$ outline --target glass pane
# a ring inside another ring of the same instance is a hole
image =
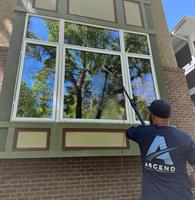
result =
[[[125,48],[126,52],[130,53],[143,54],[149,55],[149,49],[148,44],[147,37],[146,35],[142,35],[131,33],[124,33],[125,39]]]
[[[151,67],[150,60],[146,59],[134,58],[128,58],[129,64],[130,76],[131,80],[131,84],[133,96],[142,115],[145,120],[149,120],[148,119],[147,113],[148,115],[147,107],[148,105],[149,107],[150,103],[156,99],[156,95],[153,77]]]
[[[48,19],[32,16],[30,16],[28,21],[27,28],[26,38],[34,39],[38,40],[42,40],[52,42],[58,42],[59,38],[59,22],[58,20]]]
[[[81,46],[95,48],[103,49],[120,51],[120,46],[119,33],[118,31],[110,30],[88,26],[70,23],[65,22],[65,38],[64,40],[66,44],[69,44]]]
[[[8,129],[6,128],[0,128],[0,151],[4,151],[5,150],[5,146],[6,142]]]
[[[56,47],[44,46],[46,45],[27,44],[22,76],[22,81],[20,91],[18,107],[17,112],[17,117],[28,117],[47,118],[51,118],[52,114],[54,87],[55,66],[56,64]]]
[[[74,118],[97,119],[121,119],[121,113],[124,113],[125,107],[124,96],[123,98],[122,82],[121,65],[120,56],[116,55],[110,55],[91,52],[87,52],[83,51],[66,49],[66,54],[65,80],[64,85],[64,118]],[[113,74],[109,72],[106,68],[110,68]]]

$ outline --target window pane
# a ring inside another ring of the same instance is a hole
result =
[[[147,120],[147,106],[149,106],[151,102],[155,100],[156,99],[156,95],[153,77],[151,67],[150,60],[146,59],[134,58],[128,58],[129,64],[130,76],[131,80],[131,84],[133,96],[136,102],[138,107],[141,112],[142,116]]]
[[[140,8],[140,4],[136,2],[124,1],[125,12],[126,22],[129,25],[137,26],[142,27],[143,25],[141,14]]]
[[[72,14],[81,16],[94,18],[103,20],[114,21],[112,22],[116,21],[115,16],[114,0],[70,0],[68,1],[69,5],[69,13]]]
[[[124,112],[125,108],[125,104],[123,96],[122,86],[122,82],[121,65],[120,56],[116,55],[110,55],[91,52],[87,52],[83,51],[66,49],[66,54],[65,78],[64,87],[64,118],[74,118],[97,119],[121,119],[121,112]],[[113,74],[109,73],[105,70],[106,66],[112,68]]]
[[[125,39],[125,48],[126,52],[131,53],[141,54],[145,54],[149,55],[149,49],[148,44],[147,37],[146,35],[142,35],[131,33],[124,33]]]
[[[52,42],[58,42],[59,36],[59,22],[58,20],[48,19],[32,16],[30,16],[28,22],[27,26],[27,30],[26,37],[32,39],[47,41]]]
[[[70,23],[65,22],[65,43],[68,44],[76,45],[80,46],[96,48],[102,49],[113,50],[119,51],[120,49],[119,33],[118,31],[110,30],[88,26]]]
[[[51,118],[53,109],[54,80],[55,73],[56,57],[56,49],[57,48],[43,45],[27,44],[22,76],[22,81],[20,91],[18,107],[17,112],[17,117],[28,117],[47,118]]]

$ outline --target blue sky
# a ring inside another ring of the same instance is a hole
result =
[[[170,31],[173,29],[180,19],[184,16],[191,16],[195,17],[195,0],[162,0],[164,8],[167,21],[168,26]]]

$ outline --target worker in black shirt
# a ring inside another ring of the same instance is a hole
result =
[[[175,128],[169,126],[169,120],[171,112],[171,107],[167,102],[160,100],[156,100],[148,107],[150,114],[150,121],[151,125],[145,127],[141,126],[136,128],[129,128],[126,133],[128,138],[138,143],[141,153],[142,168],[143,172],[142,183],[142,200],[193,200],[192,192],[191,191],[191,187],[195,186],[195,143],[190,136],[183,132]],[[188,176],[186,167],[187,161],[192,167],[192,174]]]

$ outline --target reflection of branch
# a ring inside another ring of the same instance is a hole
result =
[[[73,83],[77,91],[78,91],[79,87],[78,89],[77,83],[74,78],[72,73],[70,73],[70,76],[71,80]]]
[[[104,100],[104,96],[106,89],[107,81],[108,77],[108,73],[106,73],[105,78],[104,85],[102,93],[100,102],[98,108],[97,114],[96,115],[96,119],[100,119],[102,114],[102,107]]]

